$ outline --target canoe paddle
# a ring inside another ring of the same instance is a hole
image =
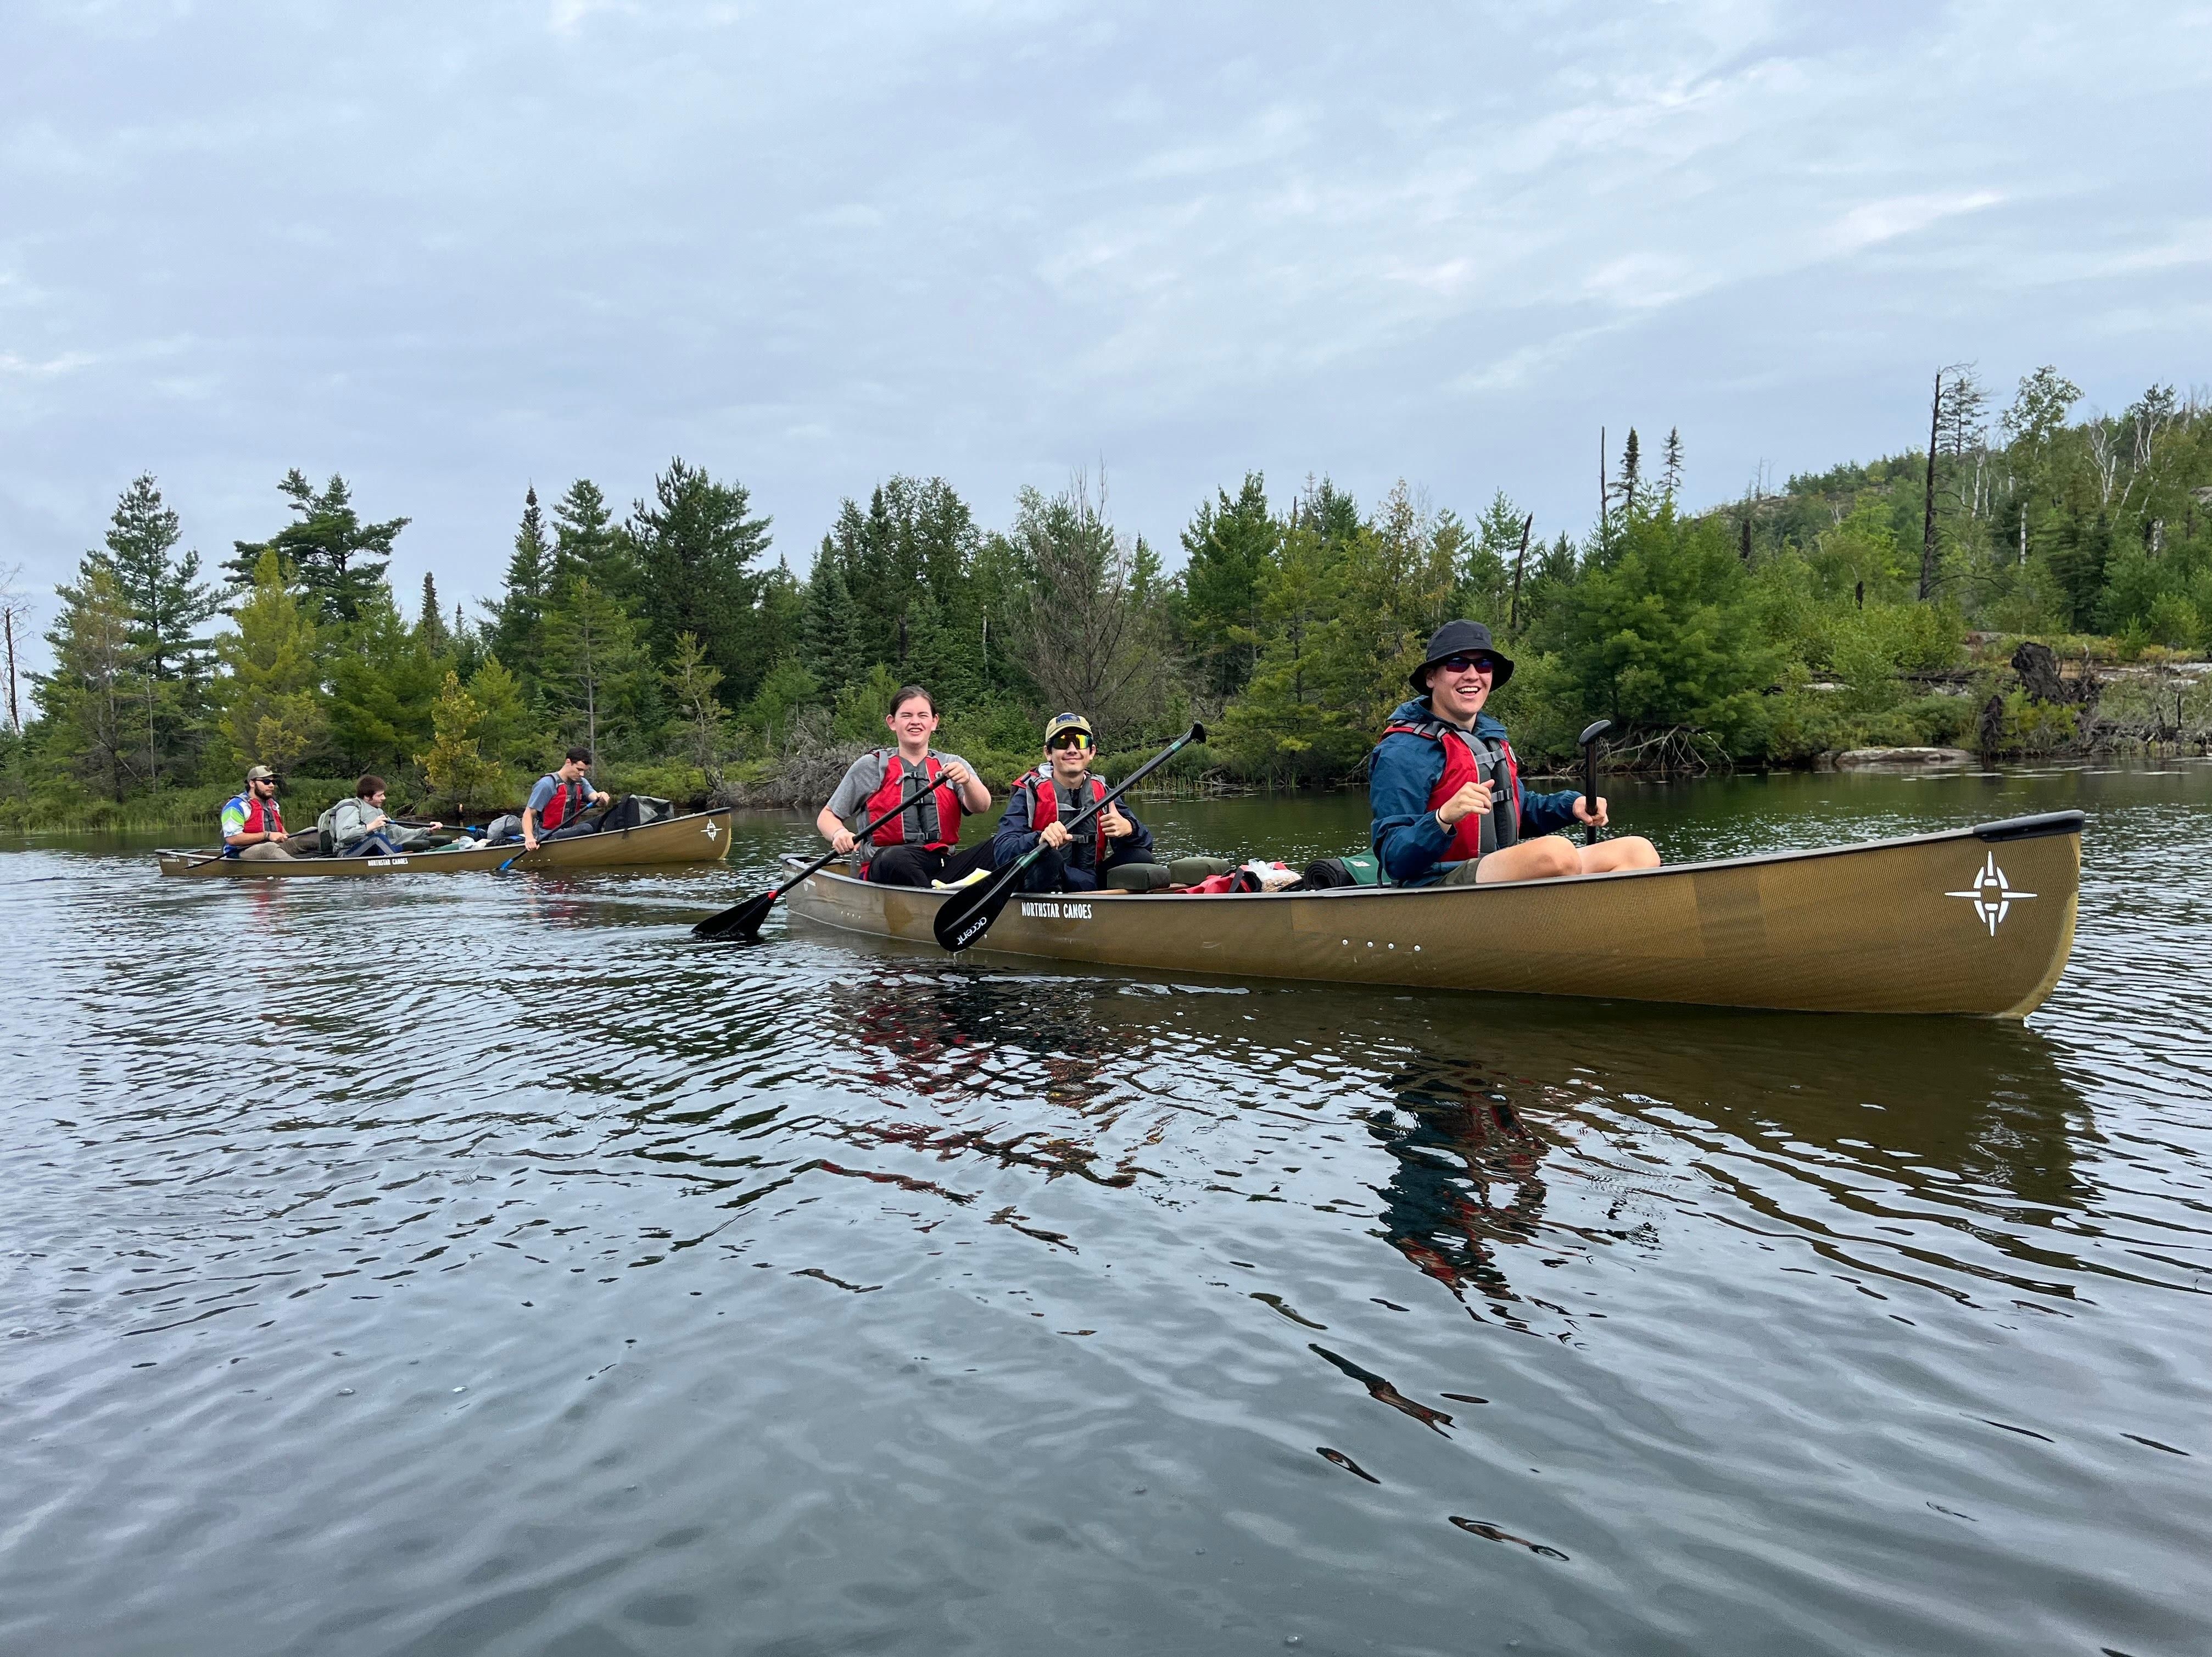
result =
[[[718,941],[734,937],[748,944],[758,942],[758,929],[775,901],[833,861],[852,854],[832,850],[780,885],[704,919],[692,928],[692,936],[702,941]],[[934,786],[943,786],[941,782],[933,784],[925,777],[922,786],[904,797],[898,807],[860,827],[854,834],[856,844],[915,806]]]
[[[1612,721],[1602,719],[1593,722],[1583,729],[1577,740],[1584,756],[1584,793],[1588,808],[1595,818],[1598,801],[1598,742],[1612,727]],[[1585,845],[1594,845],[1597,841],[1600,831],[1598,823],[1592,819],[1585,826]]]
[[[507,873],[518,861],[545,845],[560,832],[556,830],[551,834],[541,836],[537,848],[526,847],[500,863],[494,871],[495,874]],[[599,808],[591,820],[600,823],[619,801],[611,799],[607,805]],[[580,813],[576,821],[580,824],[586,819]]]
[[[986,881],[971,887],[957,889],[939,907],[933,926],[935,938],[942,947],[957,953],[971,946],[985,934],[1000,913],[1027,869],[1046,850],[1041,839],[1030,851]],[[1188,744],[1205,741],[1204,726],[1194,723],[1188,731],[1067,823],[1071,834]]]

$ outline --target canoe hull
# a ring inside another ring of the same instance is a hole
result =
[[[542,872],[611,867],[714,862],[727,855],[732,813],[726,808],[668,819],[639,827],[547,842],[514,863],[514,872]],[[192,879],[326,878],[370,879],[398,874],[494,870],[516,854],[519,845],[512,842],[463,851],[442,850],[398,853],[388,857],[298,858],[288,862],[211,857],[206,851],[164,850],[157,854],[163,875]]]
[[[989,952],[1179,972],[1802,1010],[2025,1016],[2052,991],[2071,949],[2078,892],[2080,813],[2067,813],[1911,839],[1567,880],[1463,887],[1212,896],[1093,894],[1012,900],[985,940]],[[789,897],[794,915],[833,927],[929,945],[940,892],[873,886],[824,871]]]

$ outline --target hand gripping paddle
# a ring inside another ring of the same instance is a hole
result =
[[[717,941],[734,938],[746,943],[757,943],[759,928],[777,899],[835,860],[851,855],[832,850],[777,886],[709,917],[695,925],[691,935],[701,941]],[[904,797],[898,807],[864,825],[855,834],[856,842],[864,841],[878,829],[914,807],[933,787],[944,785],[923,781],[923,786]]]
[[[954,891],[939,907],[933,923],[934,936],[942,947],[957,953],[971,946],[990,929],[1028,869],[1045,849],[1041,843],[986,881]],[[1190,729],[1078,815],[1067,826],[1073,832],[1188,744],[1205,740],[1204,726],[1194,723]]]

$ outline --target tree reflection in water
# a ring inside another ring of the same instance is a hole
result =
[[[1547,1193],[1540,1167],[1547,1144],[1492,1081],[1469,1064],[1426,1063],[1395,1073],[1388,1081],[1393,1104],[1365,1113],[1368,1131],[1396,1163],[1389,1181],[1381,1190],[1382,1235],[1421,1272],[1448,1288],[1464,1305],[1472,1295],[1488,1301],[1495,1316],[1516,1327],[1527,1326],[1511,1308],[1516,1297],[1493,1252],[1499,1243],[1525,1242],[1534,1238]]]

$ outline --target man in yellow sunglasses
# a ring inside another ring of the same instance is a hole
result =
[[[1024,892],[1096,891],[1111,870],[1124,864],[1152,862],[1151,832],[1115,802],[1071,833],[1068,824],[1106,795],[1104,782],[1088,774],[1096,755],[1095,738],[1087,720],[1077,713],[1061,713],[1045,727],[1044,764],[1022,778],[1015,787],[992,843],[994,867],[1006,868],[1042,841],[1048,850],[1030,865],[1021,886]]]

